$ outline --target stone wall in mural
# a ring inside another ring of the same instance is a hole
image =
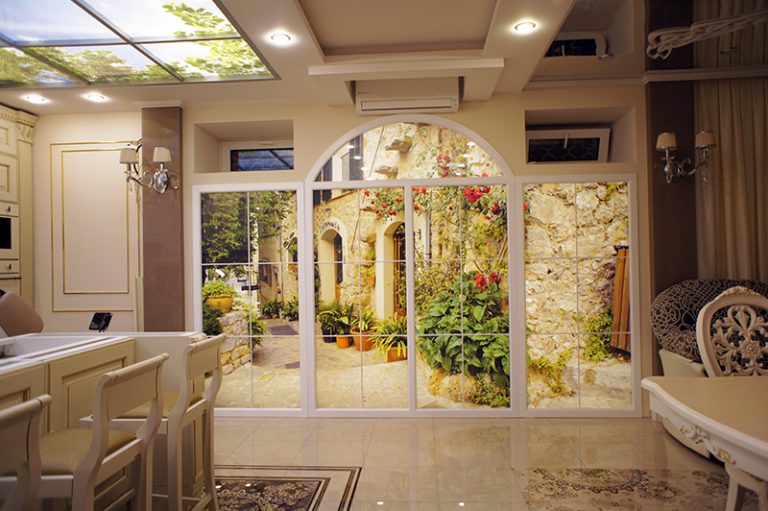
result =
[[[628,290],[624,288],[628,280],[628,192],[626,183],[584,183],[580,184],[546,184],[528,185],[524,188],[526,317],[528,384],[528,403],[535,407],[627,408],[631,405]]]

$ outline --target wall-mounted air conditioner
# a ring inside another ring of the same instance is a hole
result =
[[[357,110],[361,115],[380,115],[396,113],[446,113],[458,111],[459,101],[459,78],[455,77],[444,78],[369,80],[355,82],[355,98]]]

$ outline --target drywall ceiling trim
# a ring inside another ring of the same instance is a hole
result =
[[[348,90],[345,94],[336,94],[339,85],[361,80],[379,80],[451,77],[464,77],[464,92],[463,99],[468,101],[489,99],[504,68],[504,58],[461,58],[459,59],[431,59],[381,62],[339,63],[310,66],[308,72],[320,90],[326,94],[327,101],[332,105],[350,105],[355,102]]]

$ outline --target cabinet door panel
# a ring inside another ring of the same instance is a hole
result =
[[[76,354],[49,362],[49,392],[52,397],[50,420],[50,430],[54,431],[70,427],[77,427],[79,419],[92,413],[93,395],[98,377],[106,372],[125,367],[133,363],[134,357],[132,339],[125,342],[86,352]]]

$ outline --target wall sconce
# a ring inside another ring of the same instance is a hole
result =
[[[153,163],[159,163],[159,168],[153,172],[146,170],[139,163],[138,151],[142,146],[142,141],[140,141],[130,143],[125,147],[121,149],[120,156],[120,163],[126,165],[125,173],[127,182],[131,182],[135,183],[143,188],[152,188],[157,192],[161,194],[165,193],[169,186],[173,189],[178,189],[178,185],[172,185],[171,180],[173,174],[164,165],[172,161],[170,150],[164,147],[155,147],[153,154]]]
[[[711,148],[716,147],[714,135],[712,131],[708,130],[704,130],[697,133],[695,137],[695,149],[698,162],[686,158],[681,161],[677,161],[674,156],[669,154],[677,149],[676,135],[672,132],[664,132],[659,134],[656,143],[656,149],[665,153],[662,159],[665,163],[664,168],[667,183],[671,183],[680,177],[693,175],[701,167],[707,165],[711,156]]]

